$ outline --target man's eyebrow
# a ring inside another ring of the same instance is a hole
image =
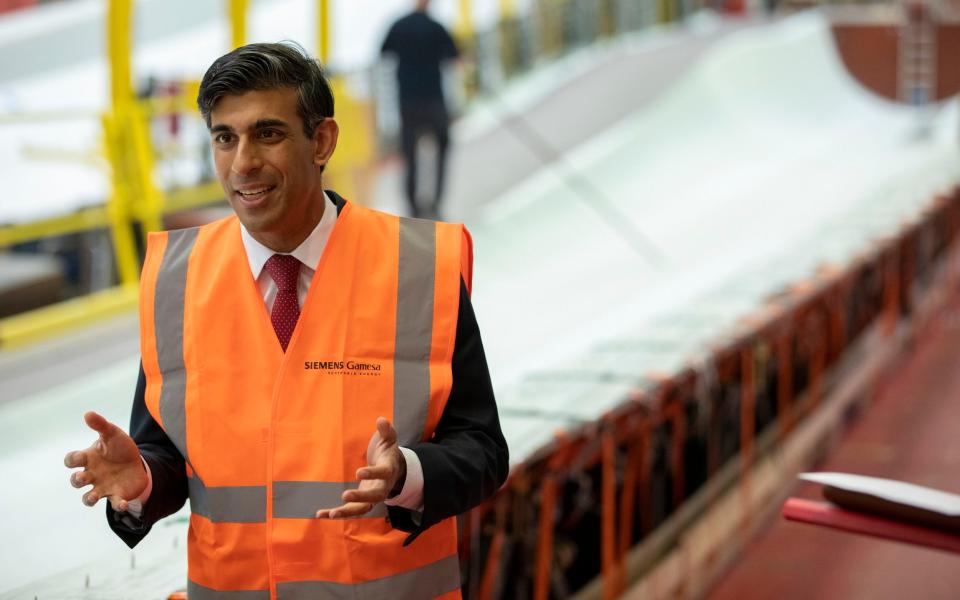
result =
[[[255,131],[271,127],[289,129],[290,127],[288,123],[280,119],[272,118],[258,119],[249,129],[251,131]],[[210,134],[213,135],[220,133],[234,133],[234,129],[230,125],[224,124],[215,124],[210,129]]]
[[[252,128],[254,130],[267,128],[272,127],[276,127],[289,128],[289,124],[281,119],[271,118],[265,119],[260,119],[255,122]]]

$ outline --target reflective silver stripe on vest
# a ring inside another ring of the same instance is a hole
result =
[[[188,483],[191,511],[195,514],[203,516],[214,522],[255,523],[266,522],[266,486],[229,486],[207,487],[197,476],[188,477]]]
[[[420,441],[426,424],[430,395],[430,380],[429,365],[432,337],[435,280],[436,240],[435,222],[401,217],[400,223],[395,355],[394,408],[393,423],[398,433],[399,445],[408,447]]]
[[[417,569],[370,581],[354,584],[318,581],[286,582],[277,584],[277,600],[313,600],[319,598],[327,600],[352,600],[358,598],[374,599],[387,598],[398,600],[428,600],[460,588],[459,560],[457,555],[452,555],[436,562]]]
[[[357,487],[357,482],[330,482],[280,481],[273,484],[273,518],[308,519],[315,518],[317,510],[324,508],[334,508],[343,504],[342,493],[348,489],[353,489]],[[371,511],[357,518],[381,518],[387,516],[387,507],[381,503],[376,503]]]
[[[218,591],[198,584],[188,580],[187,594],[188,600],[270,600],[270,594],[269,590],[248,590],[226,591]]]
[[[168,241],[157,276],[154,298],[154,327],[159,368],[162,375],[162,385],[160,393],[159,408],[164,430],[185,458],[189,461],[186,442],[185,394],[185,370],[183,346],[183,334],[186,280],[188,261],[198,233],[198,228],[169,231]]]

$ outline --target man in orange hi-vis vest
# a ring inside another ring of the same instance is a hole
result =
[[[141,371],[132,411],[130,435],[92,411],[84,419],[100,436],[90,448],[66,454],[74,487],[94,486],[82,496],[88,506],[106,496],[109,526],[132,548],[157,521],[190,501],[187,586],[189,599],[458,598],[461,592],[454,517],[490,496],[506,478],[508,459],[477,324],[470,301],[472,253],[470,236],[462,225],[395,217],[353,204],[322,187],[322,174],[338,138],[331,91],[318,63],[293,44],[251,44],[218,58],[203,77],[197,102],[210,130],[217,174],[236,216],[196,228],[150,234],[141,281]]]

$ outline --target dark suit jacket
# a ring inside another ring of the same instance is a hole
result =
[[[388,507],[389,519],[394,528],[411,533],[406,542],[410,542],[421,532],[444,519],[465,512],[495,492],[506,478],[508,467],[508,451],[500,426],[490,378],[478,326],[466,287],[461,279],[460,300],[455,346],[452,362],[453,383],[448,401],[432,440],[412,446],[422,465],[424,478],[424,508],[418,525],[411,510],[399,507]],[[132,549],[158,520],[180,510],[188,496],[184,458],[146,408],[144,397],[146,382],[141,366],[131,414],[130,432],[151,470],[153,489],[139,521],[116,514],[107,502],[107,516],[110,527]],[[334,193],[327,191],[340,212],[345,201]]]

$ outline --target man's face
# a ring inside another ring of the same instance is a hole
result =
[[[323,210],[321,172],[336,144],[337,126],[331,119],[324,120],[311,138],[304,133],[302,121],[297,112],[297,96],[294,88],[283,88],[223,96],[211,111],[211,136],[217,176],[235,213],[254,238],[277,251],[291,251],[311,232],[319,220]]]

